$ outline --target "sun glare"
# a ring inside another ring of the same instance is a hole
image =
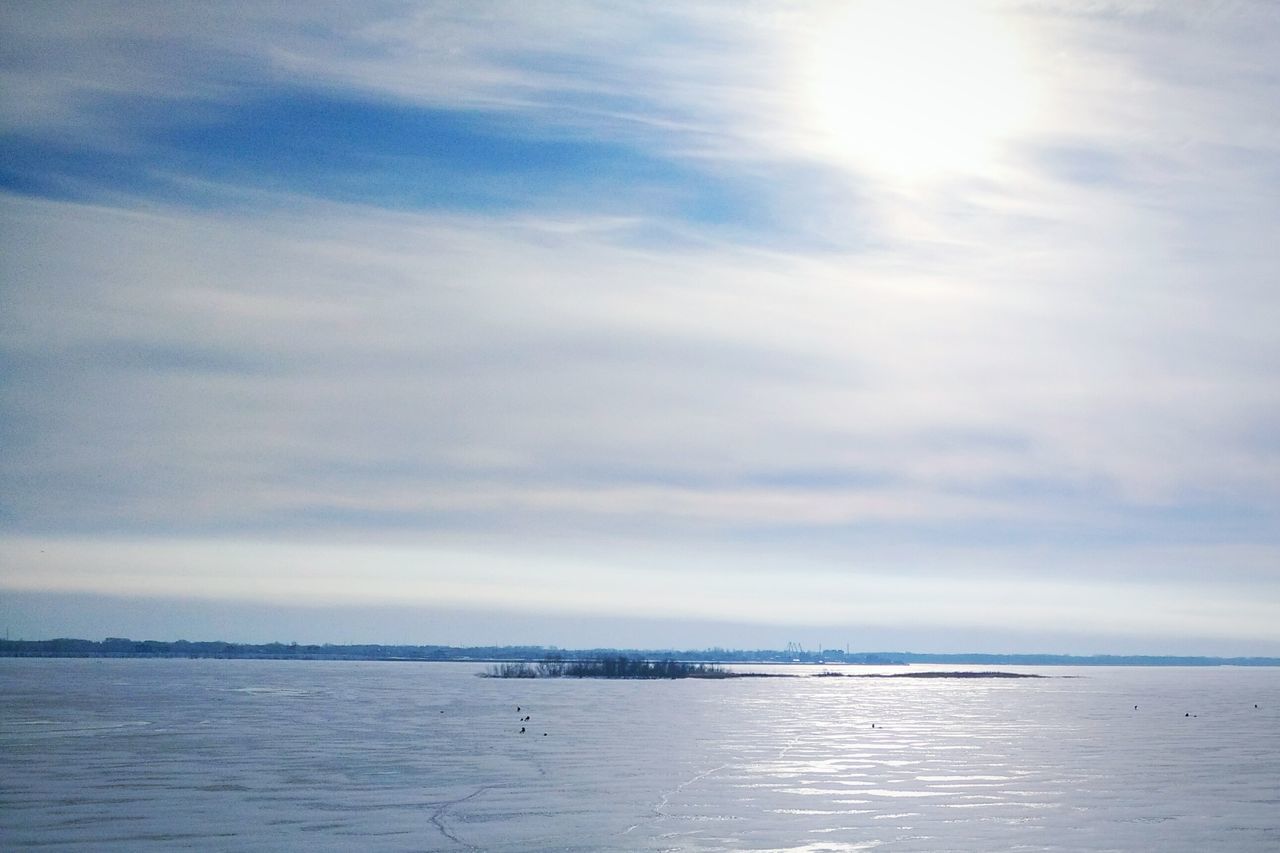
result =
[[[807,108],[818,146],[828,155],[860,171],[870,171],[904,180],[922,180],[946,174],[984,172],[996,155],[999,143],[1028,122],[1032,98],[1016,34],[1008,23],[975,4],[960,2],[865,2],[839,7],[808,60]]]

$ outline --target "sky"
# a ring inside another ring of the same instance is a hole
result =
[[[12,3],[0,5],[0,615],[8,636],[589,646],[897,649],[935,651],[1280,655],[1280,57],[1280,8],[1270,3],[1042,2],[720,2]]]

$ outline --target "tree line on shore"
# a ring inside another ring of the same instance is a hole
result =
[[[1280,666],[1280,658],[1123,655],[1100,655],[874,652],[850,652],[828,649],[822,651],[712,648],[694,650],[607,648],[567,650],[537,645],[459,647],[439,645],[240,643],[220,641],[156,641],[112,637],[101,641],[67,638],[44,640],[0,640],[0,657],[218,658],[223,659],[356,660],[489,662],[505,661],[535,664],[549,656],[588,661],[619,655],[647,660],[667,659],[707,663],[774,663],[891,665],[921,663],[944,664],[1045,666],[1049,665],[1200,666]]]
[[[592,660],[568,660],[554,656],[535,662],[508,662],[493,665],[482,675],[495,678],[597,678],[620,679],[674,679],[693,678],[714,679],[735,677],[739,675],[714,664],[682,662],[670,659],[652,660],[616,655]]]

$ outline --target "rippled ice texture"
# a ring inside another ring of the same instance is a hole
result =
[[[73,850],[647,850],[962,851],[1043,850],[1280,851],[1280,671],[1270,669],[1043,669],[1053,679],[1004,681],[823,678],[669,682],[481,679],[479,665],[327,662],[0,659],[0,848]]]

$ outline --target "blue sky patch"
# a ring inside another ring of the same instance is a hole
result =
[[[737,172],[638,148],[636,144],[572,134],[528,114],[431,109],[382,101],[362,101],[298,89],[277,92],[210,116],[209,111],[176,111],[172,124],[160,124],[156,102],[132,100],[119,106],[134,121],[135,143],[125,147],[97,147],[89,140],[35,138],[14,133],[0,138],[0,187],[23,194],[62,199],[92,200],[104,194],[143,196],[174,203],[207,206],[217,193],[209,185],[302,195],[402,210],[447,210],[477,213],[524,211],[591,213],[681,222],[754,239],[807,239],[795,227],[791,199],[830,187],[829,177],[820,169],[795,163]]]

